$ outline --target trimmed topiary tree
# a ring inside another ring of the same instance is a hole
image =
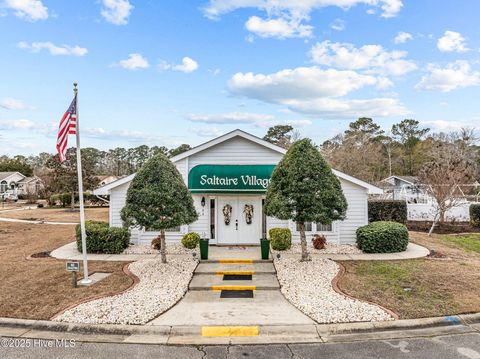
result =
[[[267,190],[265,205],[265,214],[284,220],[294,220],[299,226],[302,254],[302,261],[309,260],[305,231],[305,222],[315,222],[323,224],[330,224],[336,220],[343,220],[346,214],[347,202],[344,196],[339,179],[334,175],[330,167],[317,149],[309,139],[303,139],[293,144],[273,172],[270,184]]]
[[[405,225],[396,222],[386,221],[380,221],[376,222],[373,222],[365,226],[358,228],[356,232],[357,236],[357,247],[366,253],[392,253],[405,251],[407,248],[409,240],[408,230]]]
[[[120,213],[125,226],[130,227],[135,226],[151,230],[160,231],[160,235],[152,241],[152,245],[158,249],[159,244],[162,263],[166,263],[165,234],[166,229],[192,223],[198,218],[193,202],[192,196],[185,185],[182,177],[173,163],[163,154],[158,154],[150,159],[137,173],[132,181],[127,193],[126,204]]]

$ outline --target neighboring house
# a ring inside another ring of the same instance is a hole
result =
[[[25,176],[18,172],[0,172],[0,194],[9,193],[7,194],[21,195],[25,195],[29,193],[33,193],[36,194],[42,188],[43,184],[40,178],[36,177],[37,176],[29,177]]]
[[[224,245],[244,245],[259,244],[259,239],[266,236],[270,228],[282,227],[291,229],[294,241],[299,241],[299,233],[295,222],[265,216],[263,209],[266,190],[273,170],[285,154],[286,150],[241,130],[235,130],[171,158],[184,179],[186,185],[192,194],[199,218],[192,224],[170,229],[166,234],[167,241],[179,241],[185,233],[193,231],[209,239],[211,244]],[[347,215],[345,221],[337,221],[328,226],[317,223],[306,223],[308,236],[318,233],[326,236],[328,242],[341,244],[356,243],[356,229],[368,223],[368,206],[367,202],[369,194],[382,194],[382,189],[333,169],[334,174],[338,177],[348,203]],[[95,195],[110,195],[109,222],[112,227],[122,227],[120,213],[125,204],[127,191],[135,173],[94,190]],[[132,228],[132,241],[138,243],[148,243],[160,233]],[[245,215],[247,209],[253,209],[253,219]]]
[[[384,197],[391,199],[398,200],[405,200],[409,203],[424,203],[426,200],[425,196],[426,196],[425,192],[415,176],[399,176],[393,175],[389,177],[382,180],[380,185],[384,190]]]

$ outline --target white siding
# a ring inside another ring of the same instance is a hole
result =
[[[113,188],[110,193],[110,200],[109,217],[110,227],[122,227],[122,221],[120,215],[121,210],[125,205],[127,192],[130,182],[129,182],[120,186]]]
[[[209,238],[209,223],[210,217],[209,213],[210,209],[210,199],[208,195],[204,195],[206,203],[205,202],[205,207],[201,207],[201,201],[202,195],[192,195],[194,202],[195,207],[197,211],[198,216],[198,220],[192,224],[188,225],[188,232],[197,232],[201,237],[205,231],[205,237]]]
[[[366,189],[347,181],[341,180],[342,189],[347,200],[348,206],[346,219],[344,221],[338,222],[339,226],[340,244],[352,244],[356,242],[356,229],[361,226],[368,224],[368,194]]]
[[[282,154],[241,137],[236,137],[193,155],[188,158],[188,165],[189,169],[201,164],[240,164],[277,164],[283,156]]]

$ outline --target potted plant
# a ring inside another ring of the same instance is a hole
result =
[[[267,260],[269,259],[270,245],[270,240],[266,238],[262,238],[260,239],[261,249],[261,256],[262,260]]]
[[[326,239],[324,235],[315,234],[314,236],[313,234],[312,243],[314,248],[318,250],[325,249]]]

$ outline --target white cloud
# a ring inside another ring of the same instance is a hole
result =
[[[237,95],[270,103],[285,106],[292,111],[304,114],[322,116],[335,118],[339,117],[350,118],[354,116],[387,116],[402,115],[408,112],[397,99],[387,98],[364,99],[360,100],[339,98],[367,86],[374,86],[387,87],[391,84],[387,78],[359,74],[350,70],[321,69],[317,67],[302,67],[293,69],[287,69],[270,74],[237,73],[229,80],[229,88],[231,93]]]
[[[5,130],[13,130],[17,129],[20,130],[33,129],[38,127],[33,121],[24,119],[20,119],[18,120],[0,120],[0,129]]]
[[[263,19],[257,16],[251,16],[245,24],[247,30],[263,38],[275,37],[280,39],[298,37],[311,37],[313,28],[312,26],[302,24],[297,21],[289,21],[283,18],[269,19]]]
[[[463,128],[467,128],[471,126],[471,123],[468,123],[460,121],[455,121],[437,120],[434,120],[430,121],[422,121],[421,124],[432,128],[436,131],[444,132],[457,131],[461,130]]]
[[[320,116],[326,118],[355,118],[363,116],[372,117],[384,117],[399,116],[408,114],[409,112],[397,99],[391,98],[353,99],[318,98],[313,100],[293,99],[288,102],[290,109],[294,111],[309,115]]]
[[[138,53],[132,53],[131,55],[130,53],[128,59],[123,60],[119,61],[117,65],[123,68],[130,70],[146,69],[150,66],[148,60],[140,54]]]
[[[469,50],[466,46],[465,38],[458,32],[450,31],[446,30],[444,36],[438,39],[437,44],[438,49],[442,52],[465,52]]]
[[[224,133],[222,131],[215,127],[204,127],[200,128],[190,128],[190,131],[196,134],[197,136],[211,138],[220,136]]]
[[[0,100],[0,107],[10,110],[22,110],[27,108],[27,107],[22,101],[9,97],[5,97]]]
[[[341,19],[336,19],[330,26],[333,30],[337,31],[341,31],[345,30],[345,21]]]
[[[472,71],[470,64],[466,61],[461,61],[459,60],[444,67],[438,67],[438,65],[431,64],[428,66],[429,74],[422,76],[421,80],[415,87],[416,89],[423,90],[438,90],[444,92],[448,92],[456,89],[480,85],[480,71]]]
[[[205,16],[211,19],[217,19],[224,14],[243,8],[254,8],[265,12],[267,16],[266,20],[256,16],[250,17],[246,24],[247,29],[262,37],[275,37],[279,38],[294,37],[310,37],[312,33],[313,27],[304,23],[305,21],[309,21],[311,12],[317,9],[331,6],[335,6],[347,10],[351,7],[360,4],[372,6],[378,8],[382,11],[381,16],[387,18],[396,16],[403,5],[402,0],[298,0],[294,1],[288,0],[210,0],[208,4],[203,9]]]
[[[42,1],[38,0],[6,0],[5,5],[6,7],[15,11],[15,16],[33,22],[39,20],[44,20],[49,17],[48,8],[43,5]]]
[[[229,88],[231,92],[235,94],[258,99],[269,102],[278,102],[287,100],[293,97],[298,97],[307,99],[331,96],[335,97],[342,96],[366,86],[377,84],[377,78],[367,75],[362,75],[352,71],[341,71],[333,69],[328,69],[324,70],[314,66],[315,67],[300,67],[293,69],[286,69],[269,75],[249,73],[237,73],[229,80]]]
[[[125,25],[128,23],[128,19],[134,7],[130,3],[128,0],[102,0],[102,4],[101,15],[109,22],[116,25]]]
[[[394,39],[394,43],[397,44],[401,44],[413,39],[413,36],[409,33],[401,31],[400,33],[399,31]]]
[[[153,140],[157,137],[151,133],[146,133],[141,131],[123,130],[109,130],[102,128],[87,128],[81,132],[87,137],[104,139],[111,140],[123,139],[134,142],[139,141],[148,141]]]
[[[57,46],[50,42],[34,42],[29,44],[23,41],[17,44],[18,47],[22,49],[29,50],[34,53],[37,53],[44,49],[48,51],[51,55],[58,56],[76,56],[78,57],[86,55],[88,53],[88,49],[77,46],[71,46],[67,45]]]
[[[176,71],[180,71],[185,73],[189,73],[193,72],[197,70],[199,66],[197,62],[191,58],[189,57],[183,57],[182,62],[181,64],[173,65],[175,64],[170,64],[164,61],[159,64],[158,67],[163,70],[168,70],[170,69]]]
[[[312,123],[309,119],[281,121],[277,119],[272,115],[247,112],[229,112],[227,113],[205,114],[194,114],[190,113],[185,115],[186,119],[192,122],[197,122],[209,124],[234,125],[242,124],[247,125],[252,125],[256,127],[268,127],[280,124],[290,124],[295,127],[304,127]]]
[[[310,51],[310,55],[314,63],[325,65],[333,66],[338,68],[354,70],[367,70],[371,73],[375,73],[387,75],[400,76],[417,69],[415,63],[405,59],[407,52],[403,51],[387,51],[380,45],[367,45],[357,48],[352,44],[348,43],[334,43],[327,40],[320,43],[315,44]]]

